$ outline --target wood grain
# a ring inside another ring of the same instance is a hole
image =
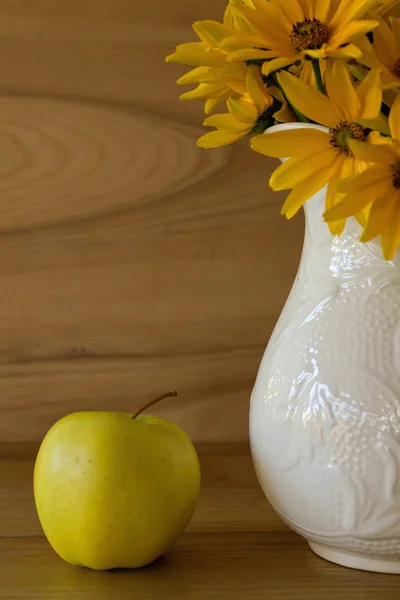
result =
[[[195,19],[221,17],[225,0],[155,0],[148,2],[121,0],[17,0],[0,0],[0,284],[0,440],[39,440],[54,421],[68,412],[87,409],[132,410],[161,392],[177,387],[181,397],[159,407],[157,413],[176,420],[196,440],[239,440],[247,438],[247,417],[249,397],[263,350],[292,283],[299,258],[303,225],[301,217],[287,224],[279,214],[282,197],[268,193],[268,175],[275,164],[250,151],[245,141],[231,148],[207,152],[196,149],[195,138],[201,133],[202,107],[195,103],[179,103],[175,80],[183,69],[163,62],[176,44],[193,37],[190,26]]]
[[[96,572],[68,565],[55,555],[40,531],[31,494],[31,478],[35,446],[0,446],[0,596],[2,600],[107,600],[111,599],[170,600],[224,600],[228,599],[253,600],[349,600],[398,600],[400,592],[400,577],[375,574],[346,569],[324,561],[312,554],[304,540],[286,528],[272,511],[256,482],[247,445],[199,445],[203,479],[202,495],[192,523],[187,532],[169,553],[149,567],[134,571]]]

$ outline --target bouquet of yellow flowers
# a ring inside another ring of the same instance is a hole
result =
[[[288,159],[271,175],[270,184],[273,190],[291,190],[281,212],[290,219],[311,196],[327,185],[325,218],[333,235],[341,235],[348,217],[356,217],[362,227],[361,241],[366,242],[380,235],[384,257],[391,261],[400,243],[400,44],[400,0],[229,0],[222,22],[208,20],[194,23],[193,27],[200,41],[179,45],[166,61],[185,64],[195,67],[177,81],[178,85],[195,84],[195,88],[181,96],[181,100],[204,99],[207,117],[203,125],[214,129],[198,139],[198,147],[209,148],[224,146],[249,135],[251,149],[268,156]],[[263,133],[280,122],[303,122],[301,128]],[[226,112],[215,112],[219,106],[226,106]]]

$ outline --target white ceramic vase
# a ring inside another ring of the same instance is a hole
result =
[[[250,418],[250,435],[254,465],[263,490],[276,511],[289,526],[306,538],[312,550],[322,557],[345,566],[367,570],[400,574],[400,256],[389,262],[383,259],[379,243],[359,243],[360,227],[354,219],[349,219],[342,237],[332,237],[322,218],[326,193],[322,191],[306,203],[306,233],[300,267],[291,292],[266,350],[252,395]]]

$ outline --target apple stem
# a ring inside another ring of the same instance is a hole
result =
[[[179,394],[175,391],[171,391],[171,392],[166,393],[154,399],[145,405],[136,412],[132,417],[132,419],[136,419],[140,414],[150,407],[156,404],[162,400],[169,397],[177,397],[178,395]]]

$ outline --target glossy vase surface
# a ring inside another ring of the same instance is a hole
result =
[[[322,191],[306,203],[306,232],[300,267],[291,292],[265,352],[251,399],[250,432],[253,459],[258,478],[269,501],[280,516],[296,531],[306,538],[312,550],[324,558],[349,567],[383,572],[400,573],[400,258],[397,254],[393,262],[384,261],[379,243],[373,242],[363,244],[359,242],[360,226],[354,219],[349,219],[342,237],[332,237],[322,218],[326,194]]]

